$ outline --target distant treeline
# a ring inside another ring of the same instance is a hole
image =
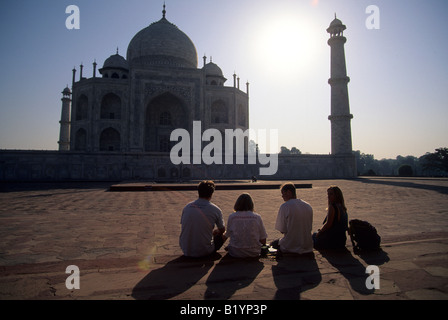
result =
[[[440,177],[444,177],[448,176],[448,148],[438,148],[432,153],[427,153],[419,157],[411,156],[399,156],[395,159],[388,159],[376,160],[372,154],[365,154],[358,150],[354,152],[356,157],[357,165],[358,175],[381,176],[417,176]]]

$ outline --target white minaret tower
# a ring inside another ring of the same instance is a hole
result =
[[[61,100],[62,100],[62,107],[60,125],[60,135],[58,143],[59,145],[59,151],[70,151],[70,115],[71,95],[71,90],[67,87],[62,92],[63,96]]]
[[[350,80],[347,76],[346,67],[344,47],[346,40],[342,33],[346,28],[339,19],[335,18],[331,23],[329,27],[326,31],[330,34],[330,38],[327,43],[331,48],[331,76],[328,82],[331,87],[331,115],[328,117],[331,122],[331,154],[352,154],[351,124],[352,114],[350,114],[348,92],[347,85]]]

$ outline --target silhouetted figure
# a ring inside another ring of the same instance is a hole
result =
[[[215,185],[213,181],[201,181],[198,186],[198,190],[199,198],[195,201],[191,202],[185,206],[182,212],[181,223],[182,227],[179,242],[181,248],[185,256],[190,257],[201,257],[209,255],[220,249],[224,242],[223,235],[225,231],[225,226],[221,209],[210,201],[215,189]],[[213,229],[216,224],[217,228]]]
[[[227,250],[232,257],[256,257],[260,256],[261,249],[262,245],[265,245],[267,236],[261,216],[254,212],[254,203],[252,197],[247,193],[242,193],[235,202],[234,209],[235,211],[228,217],[227,230],[225,236],[230,238],[229,244]]]
[[[327,215],[324,220],[322,228],[313,234],[314,247],[317,249],[340,249],[345,248],[346,240],[346,233],[348,229],[348,216],[342,191],[338,186],[331,186],[327,189],[328,201]]]
[[[282,197],[285,202],[280,206],[276,222],[275,228],[279,231],[284,234],[283,238],[276,240],[271,243],[271,246],[283,253],[296,253],[300,254],[312,252],[313,250],[313,242],[311,233],[313,220],[313,210],[309,203],[297,198],[296,189],[293,183],[286,183],[282,185],[281,190]]]

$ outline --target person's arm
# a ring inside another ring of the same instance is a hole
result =
[[[222,214],[223,213],[219,210],[217,219],[216,219],[215,223],[217,227],[213,232],[213,235],[222,235],[224,234],[226,230]]]
[[[287,213],[287,208],[283,205],[281,206],[280,207],[277,216],[275,227],[275,229],[283,234],[284,234],[287,232],[286,227],[286,221],[285,221]]]
[[[326,222],[320,230],[317,235],[320,235],[318,234],[327,230],[332,226],[334,219],[335,215],[335,211],[334,206],[330,205],[328,211],[327,220]]]
[[[260,237],[264,237],[258,241],[263,245],[266,245],[266,241],[267,235],[264,225],[263,220],[262,222],[261,216],[258,216],[258,220],[259,232]]]
[[[215,236],[216,235],[223,235],[225,233],[226,229],[225,227],[221,227],[223,228],[218,228],[213,231],[213,235]]]

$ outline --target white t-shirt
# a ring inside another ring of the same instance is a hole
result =
[[[179,240],[180,246],[185,256],[194,257],[202,257],[210,254],[214,252],[213,231],[215,224],[219,228],[224,228],[224,223],[221,209],[214,204],[207,200],[199,198],[199,199],[186,205],[182,212],[181,222],[182,228]]]
[[[299,199],[290,199],[282,204],[279,209],[275,227],[279,231],[285,235],[279,242],[281,252],[297,253],[301,254],[309,252],[312,252],[313,248],[312,234],[313,212],[312,207],[307,203]]]
[[[260,215],[250,211],[238,211],[231,214],[228,219],[226,235],[230,238],[228,249],[229,254],[234,257],[257,257],[260,253],[261,244],[260,240],[268,238]]]

